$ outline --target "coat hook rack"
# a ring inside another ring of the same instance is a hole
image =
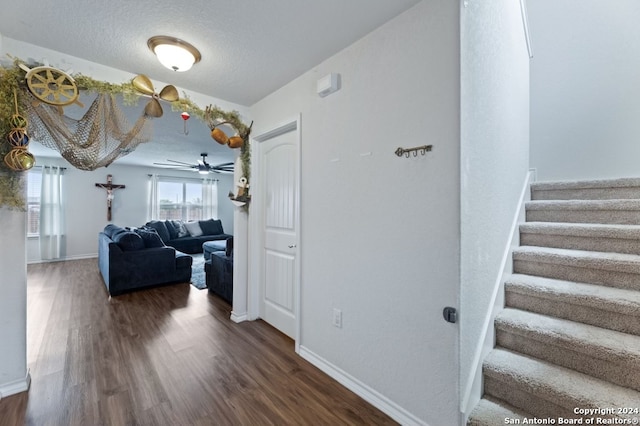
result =
[[[420,146],[411,148],[406,148],[398,147],[395,152],[398,157],[402,157],[403,155],[407,158],[409,158],[413,152],[413,157],[417,157],[418,153],[425,156],[427,152],[432,151],[432,145],[424,145]]]

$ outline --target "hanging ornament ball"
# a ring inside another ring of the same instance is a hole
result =
[[[243,138],[237,135],[230,137],[228,141],[228,146],[233,149],[243,147],[241,146],[245,143],[244,142]]]
[[[189,113],[185,111],[186,112],[182,112],[181,115],[182,119],[186,121],[187,120],[190,118],[190,114]]]
[[[29,142],[29,138],[26,132],[22,129],[18,128],[13,128],[10,132],[7,137],[10,144],[14,147],[26,147]]]
[[[27,150],[23,148],[15,148],[5,155],[4,160],[6,165],[10,168],[15,171],[25,171],[31,169],[35,164],[35,157]]]
[[[215,140],[220,144],[224,145],[228,143],[228,138],[226,134],[221,130],[217,128],[213,128],[211,132],[211,137]]]
[[[22,116],[18,114],[13,114],[9,121],[9,125],[10,124],[12,128],[25,128],[29,125],[27,119]]]

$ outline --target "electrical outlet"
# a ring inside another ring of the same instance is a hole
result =
[[[338,328],[342,328],[342,312],[340,309],[334,308],[333,311],[332,322],[333,326],[334,326]]]

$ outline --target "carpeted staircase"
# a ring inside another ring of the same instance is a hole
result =
[[[468,425],[507,425],[506,419],[553,419],[559,424],[558,418],[595,418],[594,424],[627,424],[598,422],[598,418],[640,419],[640,384],[640,178],[595,181],[534,183],[531,187],[531,201],[526,204],[526,222],[520,226],[520,247],[513,252],[513,273],[505,283],[505,308],[495,319],[496,346],[483,363],[484,396],[469,418]],[[575,409],[607,409],[591,414],[576,414]]]

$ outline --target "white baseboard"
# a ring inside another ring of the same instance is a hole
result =
[[[347,388],[392,418],[399,423],[406,426],[428,426],[426,423],[404,409],[383,395],[351,376],[347,373],[303,346],[299,346],[299,355]]]
[[[531,169],[527,174],[522,189],[517,210],[512,222],[510,237],[504,251],[499,274],[495,282],[490,304],[486,313],[483,325],[483,332],[477,344],[470,374],[465,385],[462,389],[460,407],[463,425],[465,424],[471,412],[481,398],[483,392],[482,365],[486,356],[495,346],[494,318],[504,307],[504,283],[508,275],[512,273],[512,250],[519,245],[519,224],[525,221],[525,202],[530,200],[530,184],[535,180],[535,170]]]
[[[230,318],[233,322],[238,323],[240,323],[248,320],[248,316],[247,313],[242,314],[238,314],[232,310]]]
[[[99,257],[97,253],[93,254],[87,254],[81,255],[67,256],[62,258],[42,260],[43,259],[35,260],[29,260],[28,259],[27,264],[35,264],[55,262],[86,259],[95,258]]]
[[[27,372],[26,376],[22,379],[0,385],[0,399],[19,393],[29,390],[31,381],[30,374],[31,373]]]

